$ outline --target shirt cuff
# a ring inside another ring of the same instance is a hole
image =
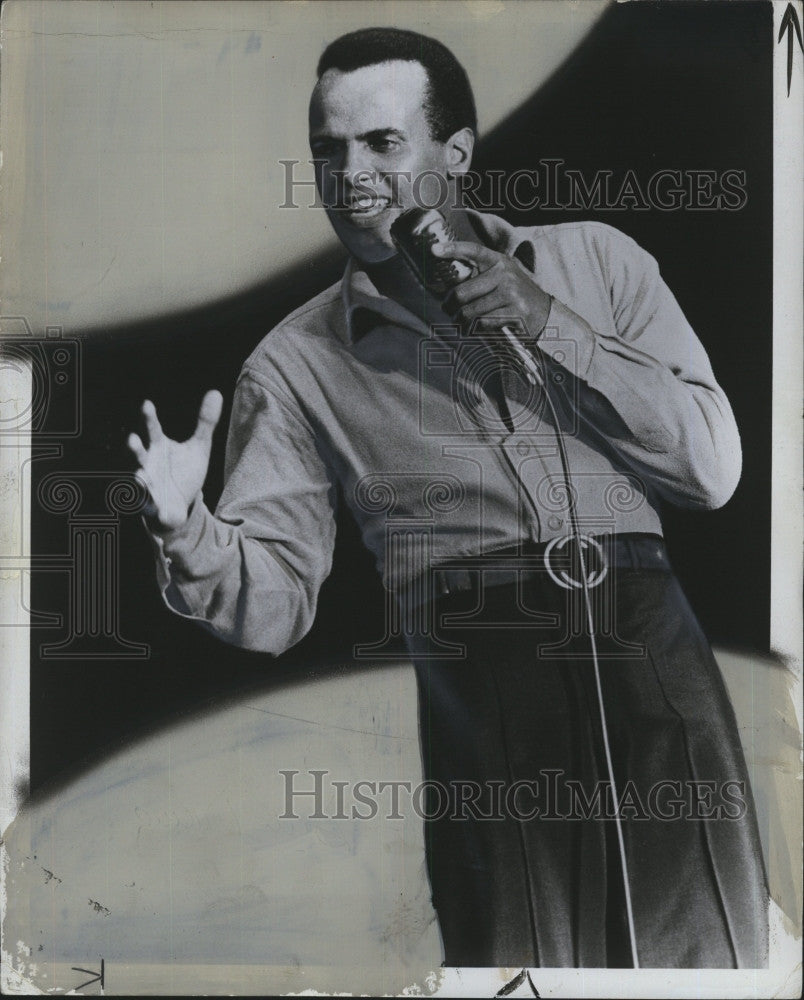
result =
[[[208,513],[200,492],[189,506],[187,518],[179,527],[167,529],[160,529],[146,523],[147,529],[168,563],[175,562],[183,569],[188,569],[187,559],[197,547],[203,532]]]
[[[187,520],[177,528],[159,531],[143,519],[145,527],[152,542],[156,558],[157,578],[159,589],[164,601],[169,608],[183,617],[202,618],[200,614],[195,613],[176,583],[187,583],[198,575],[191,570],[192,557],[204,532],[207,519],[210,515],[199,493],[189,508]]]

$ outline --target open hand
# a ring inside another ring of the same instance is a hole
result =
[[[130,434],[126,443],[140,464],[135,474],[148,490],[151,501],[151,513],[158,529],[167,530],[179,527],[187,518],[189,507],[203,485],[208,469],[213,432],[220,418],[223,400],[221,393],[213,389],[204,395],[194,435],[184,442],[177,442],[164,435],[154,404],[147,399],[142,406],[149,443],[147,448],[138,434]]]

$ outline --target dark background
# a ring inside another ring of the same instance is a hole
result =
[[[747,173],[747,203],[740,211],[538,211],[506,214],[517,224],[548,224],[594,218],[620,228],[651,252],[708,352],[716,374],[733,405],[743,439],[744,473],[736,495],[722,511],[702,513],[667,508],[664,521],[671,556],[691,601],[713,643],[767,651],[769,634],[772,239],[772,12],[770,3],[661,3],[615,4],[564,66],[530,100],[481,142],[474,165],[478,170],[534,168],[540,159],[558,157],[589,179],[601,168],[621,177],[630,167],[644,183],[657,169],[740,169]],[[158,595],[150,546],[138,517],[124,517],[120,529],[120,632],[125,638],[151,646],[146,660],[49,660],[39,657],[40,645],[65,638],[60,629],[31,629],[31,788],[54,787],[106,751],[207,702],[232,697],[247,687],[280,685],[320,671],[351,671],[351,646],[381,637],[383,598],[373,566],[348,512],[340,518],[334,570],[323,590],[313,632],[296,648],[277,660],[227,647],[204,630],[167,612]],[[295,307],[340,277],[344,259],[339,254],[317,258],[244,294],[200,311],[96,333],[83,341],[83,433],[64,443],[63,458],[32,463],[33,489],[48,473],[134,468],[124,444],[128,432],[138,427],[138,409],[143,397],[155,400],[166,431],[177,438],[192,433],[199,401],[206,388],[220,387],[228,403],[242,362],[265,333]],[[67,519],[33,504],[33,556],[68,550]],[[30,597],[33,612],[67,612],[68,594],[64,573],[33,572]],[[218,430],[205,497],[212,507],[221,488],[225,432]],[[474,82],[482,101],[482,79]]]

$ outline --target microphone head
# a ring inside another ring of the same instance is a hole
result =
[[[445,296],[450,289],[474,274],[474,268],[463,261],[435,257],[430,250],[433,245],[452,242],[454,235],[442,213],[436,209],[424,209],[416,207],[402,212],[391,225],[390,234],[395,246],[421,284],[439,298]]]

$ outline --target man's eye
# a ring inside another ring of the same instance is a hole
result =
[[[371,142],[370,147],[377,152],[391,152],[398,148],[399,144],[398,142],[392,139],[379,139]]]

